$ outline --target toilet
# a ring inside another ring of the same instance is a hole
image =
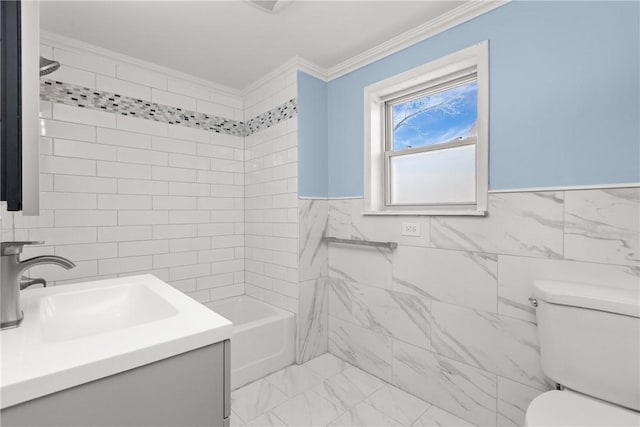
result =
[[[545,392],[534,399],[528,406],[525,417],[525,426],[530,427],[554,426],[626,426],[640,427],[640,289],[633,290],[547,280],[541,280],[534,283],[532,303],[536,306],[542,369],[546,376],[559,385],[560,390]]]

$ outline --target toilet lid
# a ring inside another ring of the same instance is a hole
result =
[[[554,390],[541,394],[531,402],[526,412],[526,427],[561,426],[611,426],[640,427],[640,413],[599,400],[567,390],[558,392]]]

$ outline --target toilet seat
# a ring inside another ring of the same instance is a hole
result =
[[[554,390],[541,394],[532,401],[527,409],[525,419],[525,426],[530,427],[589,426],[597,426],[640,427],[640,413],[624,408],[568,390],[560,391]]]

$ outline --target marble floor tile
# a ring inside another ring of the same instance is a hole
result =
[[[431,405],[404,391],[391,385],[386,385],[367,398],[366,402],[387,416],[406,426],[410,425],[418,419]]]
[[[271,409],[287,400],[287,395],[266,380],[262,379],[241,388],[231,393],[231,404],[234,412],[245,422],[249,422],[253,420]]]
[[[244,422],[235,411],[231,410],[230,423],[230,427],[240,427],[244,425]]]
[[[437,407],[433,406],[424,413],[411,427],[439,427],[437,426],[446,427],[472,427],[474,425],[456,416]]]
[[[351,366],[351,365],[339,358],[329,353],[326,353],[307,362],[303,365],[322,377],[327,378],[331,377],[341,372],[345,369]]]
[[[289,397],[293,397],[316,386],[322,382],[323,378],[315,373],[310,369],[301,365],[293,365],[266,377],[265,380],[284,392]]]
[[[321,384],[317,386],[313,389],[317,394],[323,397],[346,410],[364,400],[367,396],[364,391],[360,389],[357,385],[346,376],[341,373],[326,380]]]
[[[244,425],[243,427],[288,427],[284,422],[277,417],[274,413],[270,411],[262,415],[250,422]]]
[[[266,378],[232,392],[232,406],[231,425],[238,427],[286,427],[345,426],[377,427],[471,426],[471,424],[420,399],[330,354],[325,354],[301,366],[295,365],[284,369]],[[514,418],[511,407],[506,408],[510,419]],[[521,408],[524,402],[520,398],[514,406]],[[287,396],[279,387],[285,388],[291,395]],[[311,388],[306,388],[316,381],[321,381]]]
[[[388,427],[403,426],[402,424],[384,414],[366,402],[363,402],[351,408],[337,419],[329,424],[330,427]]]
[[[367,396],[371,394],[379,389],[387,383],[377,377],[370,374],[358,368],[354,367],[351,367],[344,370],[343,373],[361,392]]]
[[[312,391],[308,391],[294,397],[273,409],[272,412],[288,426],[292,427],[299,426],[313,427],[318,426],[325,426],[330,422],[338,417],[344,411],[342,408],[327,400]]]

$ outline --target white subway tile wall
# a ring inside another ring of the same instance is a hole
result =
[[[246,245],[245,250],[246,262],[245,266],[246,292],[249,295],[298,314],[298,212],[297,181],[297,120],[295,116],[266,129],[261,129],[245,138],[244,180],[245,196],[244,204],[245,220],[244,228]],[[245,120],[253,117],[296,97],[296,73],[292,72],[277,77],[245,95]],[[218,184],[226,181],[228,175],[203,173],[201,179],[215,179]],[[227,170],[229,165],[219,165]]]
[[[47,246],[25,249],[25,256],[47,253],[71,258],[79,266],[69,271],[47,266],[33,269],[26,274],[46,277],[51,284],[66,283],[146,273],[154,274],[202,302],[244,293],[244,138],[140,119],[52,102],[43,101],[41,105],[43,121],[41,149],[41,216],[32,218],[2,211],[2,239],[45,240]],[[42,46],[64,65],[55,76],[57,80],[137,98],[195,110],[200,101],[209,111],[214,109],[232,119],[243,115],[243,98],[155,72],[94,55],[73,52],[53,46]]]

